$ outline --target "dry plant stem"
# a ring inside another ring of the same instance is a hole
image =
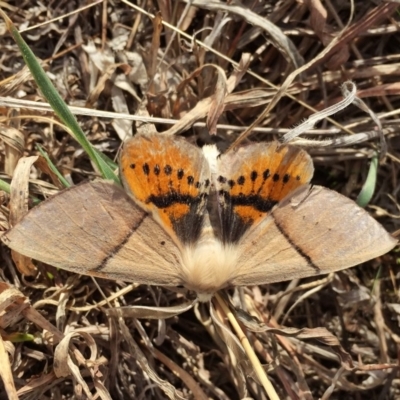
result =
[[[18,400],[18,395],[17,395],[11,367],[8,354],[7,352],[2,338],[0,336],[0,359],[1,363],[0,372],[0,376],[3,382],[6,393],[7,393],[8,399],[13,400]]]
[[[257,376],[265,390],[267,394],[271,400],[279,400],[279,397],[267,376],[258,358],[254,352],[246,336],[235,317],[227,305],[218,293],[215,296],[217,300],[223,311],[227,317],[230,323],[234,329],[247,355],[255,370]]]
[[[193,394],[195,400],[208,400],[208,397],[199,386],[196,381],[190,374],[180,367],[163,353],[157,349],[153,347],[151,350],[152,354],[177,376],[183,381]]]
[[[166,27],[173,30],[177,30],[182,37],[192,41],[197,45],[215,54],[222,59],[228,62],[233,66],[237,68],[240,67],[239,63],[212,48],[203,42],[194,38],[190,35],[178,29],[174,26],[163,20],[162,24]],[[302,67],[295,70],[290,76],[293,74],[293,79],[301,72],[307,69],[311,65],[329,52],[333,46],[334,42],[332,41],[331,45],[327,47],[316,57]],[[250,68],[245,72],[273,89],[278,90],[278,87],[254,72]],[[305,108],[313,112],[318,112],[315,108],[293,96],[286,90],[285,96],[296,102]],[[126,0],[121,0],[121,2],[152,19],[156,16],[150,13],[136,5],[130,3]],[[350,134],[355,133],[328,117],[327,120],[338,128]],[[259,125],[259,121],[263,118],[259,117],[257,119],[246,131],[253,132],[255,127]],[[264,113],[266,116],[273,107],[269,105]],[[288,88],[290,83],[286,83]],[[235,143],[235,147],[240,142]],[[284,82],[289,82],[288,79]]]
[[[42,23],[34,25],[35,26],[30,26],[25,29],[20,30],[20,34],[21,33],[36,29],[42,26],[47,25],[68,17],[82,12],[103,2],[105,0],[97,0],[90,4],[84,6],[80,8],[74,10],[70,12],[57,17],[50,20],[47,20]]]

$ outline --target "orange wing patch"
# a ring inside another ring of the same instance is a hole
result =
[[[210,183],[210,173],[208,165],[200,149],[192,145],[182,138],[164,136],[160,134],[152,134],[150,135],[137,135],[125,143],[120,160],[121,175],[125,187],[132,196],[138,205],[151,214],[168,232],[175,239],[183,243],[194,243],[198,238],[201,231]]]
[[[306,152],[295,147],[281,145],[277,142],[252,144],[221,156],[219,161],[217,182],[216,183],[221,210],[222,229],[224,242],[237,242],[249,227],[259,222],[272,208],[276,204],[300,186],[309,182],[313,174],[313,167],[312,160]]]

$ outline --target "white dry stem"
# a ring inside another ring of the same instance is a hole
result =
[[[284,135],[281,140],[283,144],[291,141],[308,130],[313,128],[317,122],[334,114],[342,110],[347,107],[353,102],[356,97],[356,87],[354,83],[350,81],[346,81],[343,86],[347,87],[344,93],[344,99],[341,101],[325,109],[313,114],[305,121]],[[347,88],[350,87],[350,90]]]

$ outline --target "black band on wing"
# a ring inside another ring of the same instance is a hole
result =
[[[196,197],[186,194],[175,192],[169,192],[168,194],[160,195],[152,195],[147,198],[146,203],[150,203],[154,204],[157,208],[161,209],[169,207],[175,204],[186,204],[192,206],[198,207],[203,200],[204,200],[207,195],[206,193],[202,193],[201,195]]]
[[[241,194],[232,196],[227,191],[221,190],[219,193],[220,199],[223,199],[221,206],[222,239],[224,243],[237,243],[248,229],[253,225],[254,221],[250,218],[245,219],[235,211],[235,207],[242,206],[247,206],[263,214],[268,212],[278,203],[270,198],[264,199],[260,195],[254,194],[247,195]]]
[[[224,192],[224,198],[226,201],[231,203],[233,207],[236,206],[250,206],[259,211],[265,213],[270,211],[278,202],[269,198],[265,199],[260,196],[256,194],[247,195],[241,194],[233,196],[230,196],[228,192]]]
[[[191,196],[191,195],[174,192],[171,192],[167,194],[158,196],[154,195],[149,196],[146,202],[154,204],[157,208],[162,209],[170,207],[176,204],[184,204],[189,206],[189,210],[185,215],[180,218],[171,218],[173,229],[177,236],[183,244],[193,244],[200,238],[204,220],[204,211],[208,194],[204,192],[197,196]]]
[[[316,272],[317,273],[321,273],[321,269],[315,264],[314,263],[310,256],[297,245],[291,238],[279,223],[274,219],[275,224],[278,229],[280,232],[294,249],[295,249],[300,256],[306,260],[310,267],[311,266]]]
[[[122,241],[110,251],[108,255],[100,262],[98,266],[90,270],[93,271],[100,272],[107,264],[108,260],[109,260],[115,256],[124,246],[129,240],[130,238],[133,234],[140,226],[146,218],[148,215],[147,213],[143,213],[143,215],[141,219],[135,223],[135,225],[130,229],[128,233]]]

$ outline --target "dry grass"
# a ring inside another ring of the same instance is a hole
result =
[[[348,2],[311,0],[271,2],[243,1],[228,5],[215,1],[194,0],[192,8],[184,1],[131,1],[143,8],[109,0],[81,10],[88,2],[43,2],[28,0],[19,9],[12,2],[0,3],[44,65],[58,91],[69,105],[90,108],[88,116],[76,111],[80,123],[93,145],[114,159],[123,139],[136,130],[132,119],[111,119],[101,111],[136,115],[143,101],[158,130],[185,134],[191,141],[231,143],[260,116],[250,139],[265,140],[278,137],[313,113],[341,100],[340,84],[349,79],[357,83],[359,95],[380,118],[389,150],[379,169],[378,185],[368,210],[391,232],[399,230],[400,88],[399,18],[396,3],[355,1],[355,12],[351,21]],[[244,359],[237,360],[245,373],[241,373],[219,330],[210,321],[209,310],[203,306],[163,321],[127,318],[120,321],[106,312],[105,296],[113,307],[132,305],[166,306],[183,302],[182,295],[168,290],[100,280],[101,292],[89,277],[78,276],[38,263],[35,276],[21,276],[11,260],[9,250],[2,248],[0,295],[0,374],[2,378],[0,398],[21,399],[84,399],[91,393],[102,399],[214,398],[218,399],[267,398]],[[244,323],[250,344],[268,370],[270,379],[281,399],[400,399],[400,353],[399,256],[395,251],[369,263],[331,276],[244,289],[241,293],[232,293],[234,302],[274,330],[250,332],[250,322]],[[52,113],[27,106],[23,101],[43,101],[5,25],[1,24],[0,96],[10,96],[15,102],[13,108],[1,97],[1,179],[9,182],[19,157],[39,155],[35,145],[41,144],[67,180],[75,184],[96,175],[86,155],[57,122]],[[369,161],[379,145],[378,140],[366,140],[351,146],[310,148],[317,169],[314,181],[356,199],[368,171]],[[304,137],[319,139],[376,131],[372,119],[352,105]],[[29,194],[42,199],[63,188],[59,181],[46,172],[44,160],[34,158],[29,166]],[[2,229],[8,229],[8,195],[2,192]],[[271,108],[273,96],[283,86],[287,93]],[[325,327],[339,339],[328,337],[317,327]],[[21,207],[27,202],[22,190]],[[158,15],[154,21],[146,12]],[[210,139],[208,130],[218,133]],[[172,127],[171,119],[181,121]]]

